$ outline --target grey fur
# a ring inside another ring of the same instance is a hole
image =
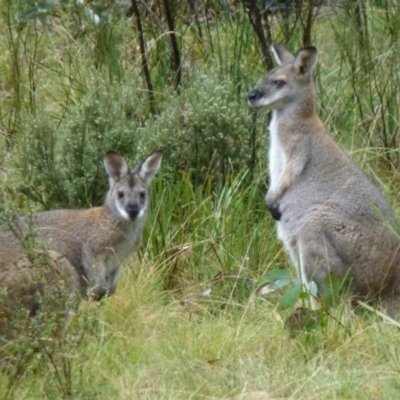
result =
[[[249,94],[248,103],[253,108],[267,107],[273,110],[270,131],[271,143],[269,157],[270,187],[266,196],[266,203],[277,220],[278,235],[297,270],[303,268],[305,281],[315,281],[320,294],[324,281],[330,273],[352,281],[351,293],[355,297],[381,299],[389,310],[399,302],[400,288],[400,258],[398,234],[399,230],[394,212],[378,188],[371,182],[330,137],[316,112],[316,96],[313,78],[313,73],[317,60],[317,50],[312,46],[301,49],[295,57],[280,45],[272,45],[272,51],[279,66],[268,73],[261,84]]]

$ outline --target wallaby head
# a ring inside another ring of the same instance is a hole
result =
[[[158,170],[162,160],[162,152],[158,151],[153,153],[133,169],[129,170],[128,166],[124,158],[116,152],[110,151],[105,155],[104,164],[109,177],[109,189],[105,204],[114,214],[117,218],[126,221],[134,221],[141,218],[145,215],[149,205],[148,190],[149,184]]]
[[[255,109],[266,107],[279,111],[294,107],[305,106],[310,107],[313,112],[315,92],[313,81],[313,73],[318,58],[317,49],[312,46],[306,47],[300,50],[295,57],[283,47],[277,44],[273,44],[271,49],[278,66],[268,73],[260,85],[250,92],[248,96],[248,104]]]

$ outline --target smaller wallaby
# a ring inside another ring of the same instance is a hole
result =
[[[41,287],[38,270],[34,268],[36,260],[32,252],[27,251],[26,240],[33,237],[49,254],[36,264],[50,263],[55,271],[68,287],[70,292],[79,290],[84,297],[90,295],[97,299],[114,292],[121,272],[121,262],[140,246],[149,204],[148,188],[161,163],[162,153],[158,151],[153,153],[134,168],[130,170],[124,158],[117,153],[109,151],[105,156],[104,163],[109,179],[109,189],[103,206],[86,209],[68,210],[54,210],[36,213],[28,217],[21,218],[11,224],[12,229],[3,225],[0,230],[0,288],[9,298],[29,295],[20,288],[28,282],[30,295]],[[37,304],[28,301],[29,314],[34,314]]]
[[[270,136],[269,163],[270,186],[266,196],[266,203],[277,224],[277,233],[305,285],[312,281],[316,283],[320,295],[325,282],[332,274],[342,279],[347,278],[351,285],[351,294],[356,298],[381,299],[389,309],[400,301],[400,272],[399,231],[394,212],[382,194],[329,136],[316,112],[316,96],[313,75],[318,56],[316,48],[311,46],[302,49],[295,56],[279,45],[273,45],[271,49],[278,66],[267,74],[262,83],[248,95],[248,104],[255,109],[263,107],[272,109],[272,117],[269,127]]]

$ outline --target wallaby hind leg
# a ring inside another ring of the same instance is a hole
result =
[[[311,216],[303,225],[299,233],[301,246],[305,272],[309,280],[315,281],[319,290],[320,297],[325,283],[333,276],[342,282],[342,290],[354,296],[363,298],[367,301],[376,301],[380,296],[389,298],[395,291],[389,287],[396,281],[396,269],[391,267],[398,262],[394,259],[389,238],[382,243],[380,232],[373,235],[366,236],[363,227],[355,221],[350,222],[331,209],[326,213],[318,212],[315,217]],[[391,298],[399,296],[394,294]]]
[[[329,218],[322,219],[323,223],[317,223],[316,220],[311,219],[303,225],[298,235],[299,249],[299,266],[306,282],[314,281],[318,289],[318,296],[322,298],[324,289],[332,283],[331,279],[337,279],[342,286],[342,290],[346,291],[352,279],[351,267],[353,262],[348,258],[349,251],[345,250],[350,247],[352,251],[356,250],[356,246],[351,243],[345,243],[348,239],[341,228],[343,227],[337,218],[333,217],[334,224],[330,224]],[[334,229],[339,226],[341,229]]]

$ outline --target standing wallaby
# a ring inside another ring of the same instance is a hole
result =
[[[109,188],[104,206],[78,210],[54,210],[36,213],[29,217],[22,218],[11,224],[12,230],[3,226],[0,231],[0,290],[4,289],[8,298],[15,296],[25,296],[20,282],[29,283],[29,291],[31,295],[40,285],[38,268],[34,269],[36,260],[32,252],[27,251],[27,239],[33,236],[38,245],[43,245],[48,253],[40,263],[51,264],[61,280],[67,281],[70,292],[78,290],[85,296],[89,294],[97,299],[114,292],[121,270],[121,262],[140,246],[149,203],[148,188],[150,182],[159,168],[162,158],[162,152],[155,152],[130,171],[124,158],[116,152],[108,152],[105,156],[104,162],[109,178]],[[37,305],[28,301],[30,314],[34,314]]]
[[[393,210],[381,193],[328,135],[321,120],[316,113],[316,95],[313,78],[313,73],[318,57],[316,48],[311,46],[301,49],[295,57],[280,45],[273,45],[271,49],[278,66],[267,74],[262,83],[248,95],[248,104],[255,109],[266,107],[272,110],[272,118],[269,127],[270,136],[269,163],[270,186],[266,196],[266,203],[277,224],[277,233],[298,272],[306,285],[313,280],[316,284],[320,296],[324,282],[332,274],[351,283],[351,293],[355,298],[380,299],[390,308],[400,299],[400,243],[397,236],[399,231]]]

